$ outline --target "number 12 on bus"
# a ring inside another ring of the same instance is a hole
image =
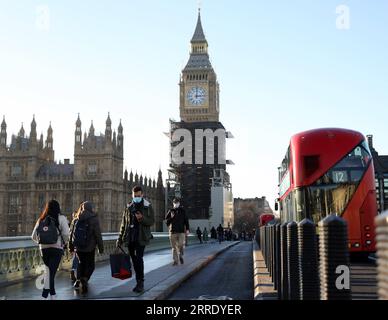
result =
[[[307,217],[316,223],[331,214],[336,214],[347,220],[349,244],[350,251],[364,253],[375,252],[375,240],[374,219],[377,213],[377,207],[375,187],[375,177],[372,156],[365,138],[361,133],[352,130],[342,129],[316,129],[296,134],[291,138],[288,150],[279,170],[279,191],[280,217],[282,222],[291,221],[300,221]]]

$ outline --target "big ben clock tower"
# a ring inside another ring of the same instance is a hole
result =
[[[205,37],[202,26],[200,12],[199,10],[197,23],[195,31],[191,41],[191,50],[189,60],[182,72],[180,84],[180,117],[183,122],[188,122],[219,121],[219,86],[216,74],[210,62],[208,51],[208,43]]]
[[[202,230],[205,226],[209,231],[212,226],[224,225],[228,226],[230,221],[223,218],[229,214],[233,201],[230,178],[226,170],[226,163],[220,160],[225,157],[225,149],[221,146],[225,139],[225,128],[219,120],[219,87],[216,74],[210,62],[208,51],[208,44],[203,31],[200,10],[194,34],[191,39],[191,48],[189,60],[182,71],[179,85],[180,89],[180,98],[179,102],[180,122],[170,120],[170,159],[169,180],[175,186],[167,185],[167,201],[170,206],[173,197],[179,197],[189,219],[191,227],[195,229],[199,226]],[[179,147],[182,140],[173,137],[181,134],[185,132],[184,140],[190,135],[190,142],[186,140],[188,147],[178,153],[186,159],[182,162],[175,161],[173,155]],[[203,154],[203,162],[201,156],[197,157],[197,152]]]

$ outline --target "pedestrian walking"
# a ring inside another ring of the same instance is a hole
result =
[[[220,244],[223,240],[224,230],[221,224],[219,224],[219,226],[217,228],[217,233],[219,242]]]
[[[124,244],[128,246],[129,251],[133,264],[136,275],[136,285],[133,289],[134,292],[139,293],[144,292],[144,262],[143,258],[145,247],[153,237],[150,229],[154,222],[154,211],[150,202],[144,198],[142,188],[139,186],[135,186],[132,190],[132,201],[127,206],[123,213],[121,225],[119,233],[119,237],[115,246],[120,247]]]
[[[51,300],[56,300],[55,281],[55,277],[63,255],[66,244],[69,239],[69,227],[67,219],[61,212],[59,203],[55,200],[52,200],[47,203],[34,228],[32,234],[32,240],[39,244],[40,249],[43,261],[45,265],[44,278],[44,285],[42,293],[42,298],[47,299],[49,295]]]
[[[174,266],[178,265],[178,259],[182,265],[184,262],[184,258],[183,260],[184,253],[185,239],[189,232],[189,221],[185,211],[183,207],[182,207],[178,198],[173,199],[173,208],[169,210],[165,217],[166,223],[169,229],[169,236],[172,249],[173,263]]]
[[[217,239],[217,232],[215,228],[214,229],[214,225],[211,229],[211,238],[213,239]]]
[[[196,231],[198,239],[199,239],[201,245],[203,243],[202,238],[202,232],[199,226]]]
[[[75,254],[79,262],[77,269],[77,278],[73,289],[78,290],[83,294],[88,294],[88,283],[95,269],[95,252],[97,247],[100,254],[103,254],[104,250],[102,235],[98,216],[94,211],[92,202],[86,201],[81,204],[76,215],[71,224],[71,232],[69,246],[70,252]]]
[[[203,240],[206,244],[208,241],[208,232],[205,226],[203,233]]]

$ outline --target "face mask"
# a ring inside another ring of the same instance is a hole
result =
[[[134,197],[133,200],[134,203],[140,203],[142,201],[142,197]]]
[[[175,209],[179,207],[180,205],[180,203],[174,203],[173,206]]]

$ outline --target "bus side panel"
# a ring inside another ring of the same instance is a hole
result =
[[[371,226],[371,234],[374,239],[373,220],[377,213],[376,199],[374,189],[375,191],[374,170],[373,165],[370,165],[366,172],[350,202],[344,213],[343,218],[348,222],[348,234],[350,250],[352,252],[370,251],[369,252],[374,251],[374,245],[367,248],[365,248],[365,225]],[[355,244],[359,244],[358,248]]]
[[[376,192],[372,189],[368,194],[360,210],[360,214],[362,241],[362,246],[364,251],[375,252],[376,250],[375,235],[375,231],[374,220],[377,213]],[[370,240],[370,244],[366,243]]]

